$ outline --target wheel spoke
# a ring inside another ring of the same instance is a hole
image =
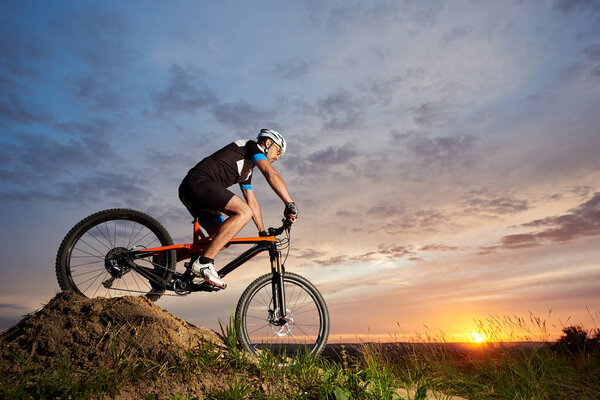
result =
[[[306,345],[310,352],[319,353],[327,339],[327,333],[329,329],[329,322],[326,309],[316,289],[295,274],[289,273],[284,276],[284,285],[286,301],[286,314],[289,319],[287,323],[281,326],[269,323],[268,314],[272,305],[271,275],[267,274],[255,282],[256,287],[244,294],[238,306],[238,312],[245,312],[243,316],[238,315],[242,322],[241,340],[245,343],[246,347],[251,350],[266,346],[277,352],[291,350],[290,346]],[[281,310],[271,310],[275,313],[275,321],[281,316]]]
[[[102,267],[103,268],[100,268],[77,274],[72,275],[72,277],[77,277],[90,274],[90,273],[94,273],[99,271],[103,271],[106,270]]]
[[[93,265],[98,264],[100,262],[98,261],[92,261],[94,262],[84,263],[85,264],[72,265],[71,268],[72,269],[84,266]]]
[[[155,290],[148,278],[136,271],[136,267],[129,264],[127,251],[136,247],[160,247],[172,244],[172,240],[164,228],[153,219],[145,214],[132,210],[117,209],[99,212],[83,220],[72,229],[61,245],[57,259],[57,274],[61,288],[73,290],[88,297],[105,296],[120,296],[135,292],[145,293],[153,300],[158,299],[164,290]],[[171,250],[135,260],[136,264],[141,268],[152,270],[164,279],[169,279],[171,273],[175,268],[175,251]],[[109,288],[103,286],[107,280],[112,284]]]

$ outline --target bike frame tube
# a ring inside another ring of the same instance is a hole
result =
[[[265,237],[253,237],[235,238],[229,241],[226,247],[232,244],[255,244],[251,248],[246,250],[218,271],[219,277],[224,277],[257,255],[267,250],[270,255],[272,278],[272,298],[274,309],[280,309],[278,324],[284,324],[287,322],[284,286],[284,269],[281,259],[281,253],[277,249],[277,241],[274,235]],[[210,238],[206,237],[201,230],[197,221],[194,221],[194,230],[193,243],[176,244],[172,245],[139,250],[133,253],[134,256],[139,255],[152,255],[167,251],[175,250],[177,255],[177,261],[188,259],[194,256],[199,256],[205,252],[206,248],[210,242]],[[162,286],[166,287],[170,284],[161,277],[157,276],[152,269],[140,266],[132,262],[132,268],[136,270],[148,279]]]
[[[276,247],[275,242],[266,241],[256,242],[252,241],[251,243],[255,243],[255,246],[245,251],[218,271],[219,276],[223,277],[230,273],[257,255],[265,251],[273,251]]]
[[[265,237],[249,237],[235,238],[231,239],[225,247],[228,247],[233,244],[254,244],[254,246],[245,251],[218,271],[219,276],[223,277],[239,267],[263,251],[269,251],[271,255],[277,254],[276,245],[276,238],[273,236]],[[175,250],[177,255],[176,262],[189,259],[193,256],[199,256],[203,254],[210,243],[211,239],[203,234],[198,222],[194,220],[194,230],[193,243],[184,243],[138,250],[132,253],[135,255],[154,255],[166,251]],[[148,273],[154,275],[151,271]],[[147,275],[146,278],[151,279]]]
[[[165,251],[174,250],[176,251],[176,262],[182,261],[190,258],[193,256],[199,256],[203,254],[210,243],[211,239],[203,234],[198,222],[194,220],[194,229],[193,242],[189,243],[177,244],[166,246],[137,250],[134,254],[138,254],[157,253]],[[276,240],[274,236],[269,236],[265,237],[251,237],[235,238],[231,239],[225,247],[227,248],[232,244],[256,244],[265,243],[275,244]]]

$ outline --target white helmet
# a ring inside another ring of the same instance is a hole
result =
[[[268,129],[261,129],[257,137],[257,139],[264,138],[268,138],[272,139],[274,143],[278,145],[281,149],[282,153],[281,152],[282,156],[285,153],[286,149],[286,142],[282,135],[278,132],[274,130]]]

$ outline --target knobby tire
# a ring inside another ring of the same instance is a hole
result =
[[[165,288],[150,282],[133,269],[129,269],[119,277],[115,277],[112,288],[108,289],[101,283],[111,278],[111,273],[105,263],[106,256],[116,248],[125,253],[129,250],[173,245],[173,241],[167,230],[156,220],[145,213],[128,209],[108,209],[88,216],[75,225],[64,238],[59,248],[56,259],[56,275],[61,289],[74,291],[88,297],[116,297],[145,294],[152,302],[158,300],[164,292]],[[135,260],[136,264],[152,268],[156,274],[168,281],[175,270],[176,258],[174,249],[161,253],[146,260]]]
[[[326,304],[321,294],[313,284],[301,276],[287,271],[284,275],[284,282],[287,314],[292,320],[284,326],[277,326],[272,324],[269,319],[269,315],[273,313],[277,314],[278,310],[273,310],[272,291],[272,274],[265,274],[251,283],[241,296],[236,309],[236,326],[241,344],[251,353],[258,354],[261,349],[268,348],[274,353],[283,353],[292,354],[299,350],[305,350],[314,356],[318,356],[323,350],[328,338],[330,325],[329,316]]]

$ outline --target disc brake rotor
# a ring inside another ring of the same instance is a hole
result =
[[[279,321],[281,317],[280,316],[279,308],[273,312],[269,318],[270,325],[271,329],[275,335],[280,336],[287,336],[291,334],[295,326],[293,314],[290,310],[286,308],[286,316],[284,324],[275,323],[275,321]]]

